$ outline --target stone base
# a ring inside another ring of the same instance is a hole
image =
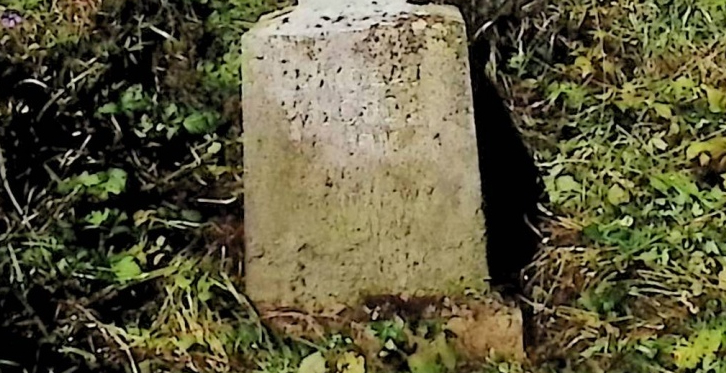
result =
[[[379,356],[379,352],[385,350],[383,342],[371,334],[367,324],[373,321],[384,320],[392,320],[408,324],[412,321],[429,320],[443,320],[445,329],[455,336],[449,340],[450,345],[455,349],[461,361],[480,361],[492,356],[522,361],[527,357],[524,349],[522,313],[518,307],[490,298],[479,300],[461,299],[411,298],[392,296],[377,296],[368,298],[362,305],[354,307],[339,306],[313,312],[309,312],[276,307],[269,304],[258,304],[261,316],[265,323],[278,333],[308,340],[323,340],[326,335],[342,332],[349,335],[355,345],[367,355],[369,360]]]

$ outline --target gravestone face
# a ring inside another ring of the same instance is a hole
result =
[[[466,287],[478,288],[486,284],[485,234],[468,62],[466,32],[460,13],[454,7],[433,5],[417,6],[400,1],[370,1],[310,0],[290,11],[266,19],[245,35],[243,79],[246,263],[246,294],[257,303],[310,308],[358,301],[363,294],[401,294],[418,295],[458,293]]]

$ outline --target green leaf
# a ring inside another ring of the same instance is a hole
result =
[[[299,366],[298,373],[326,373],[326,361],[321,352],[318,351],[304,358]]]
[[[197,292],[198,290],[197,296],[200,301],[205,302],[212,298],[212,294],[210,290],[213,284],[212,282],[208,280],[206,273],[204,276],[197,281]]]
[[[709,153],[712,157],[717,158],[726,153],[726,137],[716,137],[705,141],[699,142],[695,142],[689,145],[686,151],[687,160],[691,160],[697,157],[703,153]]]
[[[664,194],[667,194],[670,187],[659,175],[656,175],[649,178],[650,186],[652,187],[658,191]]]
[[[447,343],[445,335],[441,334],[431,342],[420,337],[417,341],[417,351],[407,357],[408,364],[412,373],[440,373],[453,370],[456,366],[456,356],[452,347]]]
[[[118,114],[120,111],[119,106],[115,103],[108,103],[100,107],[97,111],[97,113],[102,114]]]
[[[653,103],[653,108],[657,114],[661,117],[665,119],[671,119],[673,115],[672,112],[671,108],[669,105],[661,103],[655,103],[654,105]]]
[[[391,340],[397,342],[404,342],[406,338],[404,331],[404,325],[400,323],[390,320],[383,320],[381,321],[372,322],[370,326],[381,341],[385,342]]]
[[[699,203],[694,203],[692,206],[691,210],[692,214],[696,217],[699,217],[703,215],[704,214],[704,210],[702,208]]]
[[[630,194],[619,185],[615,183],[609,190],[607,196],[608,201],[612,204],[617,206],[618,205],[630,202]]]
[[[58,191],[62,193],[67,193],[80,187],[82,192],[99,198],[103,200],[107,199],[109,193],[118,195],[125,190],[127,178],[127,173],[121,169],[110,169],[109,171],[93,174],[86,172],[74,177],[65,180],[59,184]]]
[[[135,278],[139,276],[143,273],[140,267],[136,262],[134,257],[129,255],[125,255],[115,260],[111,263],[111,269],[114,274],[116,278],[119,282],[126,282]]]
[[[694,90],[697,86],[696,82],[689,78],[685,76],[680,76],[676,81],[671,84],[673,91],[674,96],[679,100],[687,100],[692,98]]]
[[[407,360],[411,373],[442,373],[444,367],[428,356],[424,355],[420,353],[416,353],[408,357]]]
[[[695,369],[701,361],[706,358],[714,356],[721,346],[724,330],[718,329],[704,329],[691,336],[687,342],[684,342],[673,351],[674,361],[677,367],[681,369]]]
[[[196,112],[191,114],[184,119],[183,124],[184,128],[191,134],[203,134],[212,132],[216,127],[217,123],[217,119],[215,115],[211,113],[207,112]]]
[[[122,95],[120,101],[121,110],[130,113],[141,110],[146,109],[149,105],[149,103],[143,92],[143,88],[139,83],[128,88]]]
[[[222,144],[218,142],[214,142],[208,147],[207,152],[208,154],[212,155],[218,153],[222,148]]]
[[[720,249],[716,242],[712,241],[714,240],[709,240],[709,241],[705,243],[703,248],[704,252],[708,253],[709,254],[714,254],[719,255],[720,253]]]
[[[580,56],[575,59],[574,66],[578,67],[581,71],[583,77],[590,75],[593,71],[593,67],[590,59],[586,57],[582,56]]]
[[[599,228],[600,227],[596,224],[591,224],[587,226],[582,230],[583,234],[590,239],[596,241],[602,240],[603,239],[603,235]]]
[[[113,168],[108,171],[108,179],[104,185],[104,190],[109,193],[117,195],[121,194],[125,190],[127,179],[127,174],[125,170]]]
[[[186,351],[195,344],[196,344],[196,340],[194,336],[190,335],[186,334],[188,335],[183,335],[177,339],[173,340],[174,344],[182,351]]]
[[[704,90],[706,91],[707,99],[709,106],[709,110],[713,113],[723,113],[726,109],[726,93],[716,88],[707,85],[703,85]]]
[[[107,208],[102,211],[94,211],[85,217],[84,220],[95,227],[101,226],[108,218],[110,214],[110,210]]]
[[[191,284],[192,284],[192,279],[190,279],[186,277],[182,274],[176,274],[174,277],[174,286],[181,289],[189,289]]]
[[[338,373],[366,373],[365,364],[365,358],[362,356],[360,356],[353,352],[345,352],[338,360],[336,364],[337,370]]]
[[[86,171],[85,170],[82,174],[77,176],[75,180],[78,184],[88,187],[93,186],[99,185],[101,182],[101,178],[99,174],[90,174]]]
[[[173,117],[179,112],[178,107],[176,104],[172,103],[168,105],[167,105],[164,110],[164,114],[167,118],[171,118]]]
[[[453,347],[448,343],[444,334],[440,334],[432,343],[432,348],[439,354],[440,361],[447,370],[451,371],[456,368],[457,358],[456,353]]]
[[[657,149],[663,151],[667,149],[668,147],[668,143],[663,140],[662,138],[658,137],[653,137],[655,138],[651,139],[651,144]]]
[[[557,177],[556,182],[557,189],[561,191],[576,191],[580,190],[581,186],[572,176],[568,175]]]
[[[649,251],[646,251],[636,257],[636,259],[642,260],[644,262],[649,265],[653,265],[660,258],[660,254],[657,249],[653,249]]]

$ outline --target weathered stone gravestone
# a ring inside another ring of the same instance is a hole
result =
[[[301,0],[300,7],[265,19],[245,35],[243,76],[246,262],[246,293],[257,304],[299,307],[310,310],[338,303],[354,304],[365,294],[443,295],[460,293],[465,288],[480,288],[486,285],[487,271],[484,224],[465,29],[461,15],[455,7],[432,5],[411,5],[402,0]]]

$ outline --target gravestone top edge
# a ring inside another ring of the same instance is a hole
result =
[[[403,20],[414,18],[435,18],[447,23],[460,24],[464,27],[464,19],[458,8],[450,5],[441,5],[435,4],[419,5],[407,3],[403,0],[397,0],[383,3],[371,4],[371,0],[359,0],[350,4],[326,5],[332,0],[308,0],[312,3],[303,2],[299,5],[290,7],[261,17],[252,29],[243,35],[243,39],[255,37],[282,36],[318,37],[325,34],[334,33],[359,32],[379,26],[392,25]]]
[[[343,1],[339,0],[298,0],[299,6],[322,8],[337,8],[360,7],[367,7],[378,8],[385,5],[395,3],[405,3],[407,0],[347,0]]]

